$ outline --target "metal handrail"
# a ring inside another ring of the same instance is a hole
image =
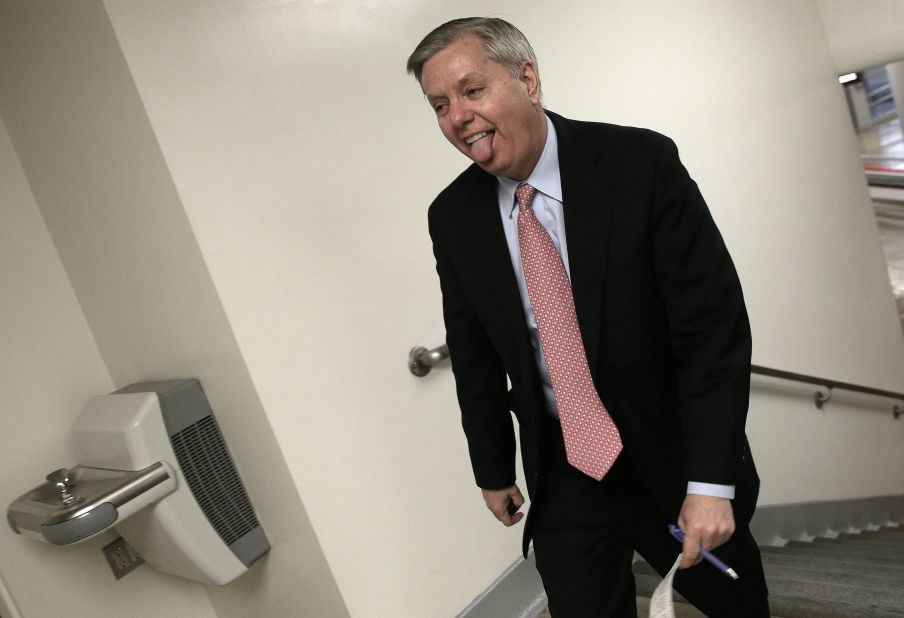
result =
[[[904,403],[904,393],[897,392],[854,384],[820,377],[779,370],[757,365],[751,365],[751,373],[793,381],[824,386],[827,392],[817,391],[814,395],[814,402],[818,410],[823,408],[824,403],[830,400],[834,389],[839,389],[854,392],[879,396],[898,400]],[[896,420],[904,413],[904,408],[896,404],[893,409],[893,414]]]
[[[449,350],[445,343],[433,349],[428,349],[422,346],[418,346],[409,351],[408,366],[412,374],[419,377],[423,377],[430,373],[432,367],[440,363],[449,357]]]
[[[832,398],[832,391],[836,389],[879,396],[897,400],[904,403],[904,393],[870,387],[814,376],[770,368],[758,365],[752,365],[750,373],[792,381],[823,386],[826,392],[818,391],[814,394],[814,403],[817,409],[822,409],[823,405]],[[426,376],[432,368],[449,358],[449,351],[446,343],[430,350],[422,346],[417,346],[410,351],[408,361],[409,369],[413,375],[420,377]],[[893,409],[894,418],[898,419],[904,412],[904,407],[896,404]]]

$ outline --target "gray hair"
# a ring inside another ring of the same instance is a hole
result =
[[[537,60],[531,45],[521,31],[507,21],[498,18],[471,17],[452,20],[441,25],[429,33],[418,45],[407,61],[407,72],[415,77],[419,84],[423,85],[421,81],[423,67],[430,58],[456,41],[468,35],[476,35],[482,40],[488,57],[506,67],[515,79],[519,75],[524,62],[530,62],[537,68]]]

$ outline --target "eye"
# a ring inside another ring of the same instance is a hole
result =
[[[436,115],[440,115],[444,114],[448,107],[447,103],[436,103],[433,107],[434,111]]]
[[[470,98],[474,98],[478,96],[482,93],[483,89],[482,87],[471,87],[466,90],[466,96]]]

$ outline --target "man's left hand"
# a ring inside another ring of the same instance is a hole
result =
[[[678,525],[685,535],[680,568],[684,569],[696,565],[703,559],[699,549],[711,550],[726,542],[736,530],[730,500],[705,495],[687,494],[678,521]]]

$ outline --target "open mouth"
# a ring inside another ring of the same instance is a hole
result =
[[[494,131],[485,131],[480,133],[473,135],[469,137],[465,140],[466,144],[470,145],[482,138],[489,135]]]

